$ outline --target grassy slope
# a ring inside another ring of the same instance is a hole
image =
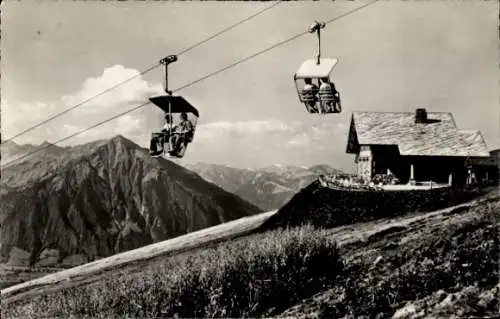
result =
[[[168,240],[118,254],[76,267],[59,272],[1,290],[2,303],[8,298],[13,300],[20,299],[30,296],[45,293],[67,287],[95,281],[119,270],[130,273],[142,270],[143,267],[155,262],[162,263],[162,258],[184,251],[211,244],[227,239],[244,235],[257,228],[271,215],[275,213],[274,211],[243,218],[194,232]]]
[[[217,247],[176,255],[135,274],[118,272],[92,284],[64,289],[50,295],[38,295],[27,304],[21,300],[8,305],[8,316],[23,317],[41,316],[56,317],[80,316],[103,317],[129,316],[136,317],[180,316],[185,317],[238,317],[259,316],[278,301],[282,310],[318,290],[323,288],[325,284],[334,281],[341,268],[334,240],[327,237],[325,232],[305,226],[291,230],[277,230],[238,240],[225,242]]]
[[[301,241],[309,243],[304,248],[298,249],[301,236],[259,234],[222,244],[218,251],[202,249],[190,252],[191,257],[159,257],[155,260],[146,260],[109,273],[98,283],[81,285],[89,279],[74,276],[71,280],[81,286],[66,292],[63,299],[60,291],[44,300],[40,293],[48,293],[47,289],[34,288],[35,298],[15,301],[15,296],[2,301],[2,313],[27,315],[37,308],[38,315],[44,313],[53,315],[85,312],[92,315],[103,314],[110,315],[122,311],[136,315],[178,313],[187,307],[173,307],[169,301],[193,293],[199,298],[194,304],[204,305],[198,313],[208,316],[274,315],[298,317],[304,314],[328,318],[350,315],[357,317],[365,315],[387,317],[395,313],[420,313],[426,303],[430,305],[428,316],[444,316],[461,311],[469,315],[494,314],[498,292],[494,287],[498,280],[498,253],[497,230],[500,204],[497,198],[480,204],[467,204],[434,212],[335,228],[318,233]],[[343,272],[322,273],[303,260],[305,255],[316,255],[313,264],[333,262],[331,255],[325,254],[334,239],[340,246],[340,252],[345,264]],[[138,307],[126,302],[107,309],[95,296],[108,295],[106,305],[117,298],[110,291],[117,291],[129,296],[132,291],[141,292],[129,300],[142,300]],[[283,270],[292,271],[296,272],[295,276],[285,276],[303,283],[312,282],[305,291],[282,283]],[[256,287],[248,288],[255,280],[267,276],[279,283],[278,293],[262,282]],[[288,310],[276,308],[277,304],[264,304],[276,294],[286,296],[284,303],[291,306]],[[169,269],[179,266],[184,269],[199,269],[195,271],[186,272],[175,280],[169,277]],[[207,278],[209,284],[201,285],[202,289],[197,292],[187,288],[200,286],[199,278]],[[226,284],[243,277],[247,279],[236,286],[228,288]],[[206,304],[207,296],[215,297],[214,304]],[[59,288],[68,285],[60,283],[51,288]],[[222,295],[210,287],[222,289]],[[82,304],[82,292],[88,296]],[[253,296],[254,303],[249,302],[249,293]],[[266,264],[275,265],[275,268],[265,268]],[[277,262],[282,257],[286,259],[284,263]],[[236,269],[230,265],[245,265]],[[53,300],[64,300],[63,305]],[[254,306],[245,309],[242,304]],[[470,301],[462,305],[465,297]]]

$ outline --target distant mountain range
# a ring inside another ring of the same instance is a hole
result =
[[[2,162],[6,163],[17,155],[43,148],[38,152],[20,161],[2,169],[0,188],[0,261],[15,264],[49,265],[60,264],[74,265],[160,241],[193,231],[261,212],[259,208],[211,183],[204,180],[199,175],[168,160],[150,157],[147,150],[121,136],[73,147],[61,147],[45,143],[41,145],[18,145],[10,141],[2,146]]]
[[[185,166],[195,172],[205,179],[221,187],[227,191],[235,194],[261,208],[265,210],[269,210],[278,209],[291,199],[293,195],[317,179],[318,175],[323,174],[343,173],[341,171],[330,166],[326,165],[318,165],[310,167],[291,166],[275,165],[263,168],[255,169],[246,169],[230,167],[225,165],[210,164],[204,163],[199,163]]]

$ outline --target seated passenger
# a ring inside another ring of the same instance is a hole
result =
[[[176,125],[172,123],[172,120],[169,114],[168,113],[165,117],[165,123],[162,130],[163,133],[170,134],[171,129],[172,131],[175,130]]]
[[[312,80],[313,79],[309,78],[304,79],[304,80],[306,84],[304,86],[302,92],[302,99],[310,113],[317,113],[318,111],[316,106],[317,100],[317,96],[318,88],[314,83],[313,85]]]
[[[161,154],[163,152],[164,144],[167,140],[168,142],[170,138],[170,132],[174,130],[175,130],[175,124],[172,123],[171,117],[167,114],[165,117],[165,123],[162,129],[161,133],[153,133],[153,134],[150,145],[150,154],[154,156]]]
[[[334,84],[330,82],[328,78],[321,78],[321,84],[319,90],[319,94],[320,106],[324,112],[331,113],[338,113],[341,111],[340,106],[340,97],[338,92],[336,89]]]
[[[186,113],[181,113],[180,117],[181,121],[177,124],[174,133],[171,138],[172,145],[173,149],[172,148],[172,153],[179,153],[183,145],[185,146],[192,141],[194,133],[194,129],[193,124],[189,121]]]

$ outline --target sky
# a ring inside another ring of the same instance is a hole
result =
[[[345,170],[353,168],[353,156],[345,153],[350,117],[353,111],[413,111],[421,106],[430,111],[453,112],[458,128],[466,130],[481,130],[490,149],[500,147],[500,123],[498,61],[498,1],[398,1],[378,2],[327,25],[322,34],[322,57],[334,57],[340,59],[332,76],[342,97],[343,113],[334,115],[310,115],[298,100],[292,76],[304,59],[315,58],[317,45],[315,35],[307,34],[218,74],[177,92],[198,108],[200,115],[194,142],[190,145],[181,163],[209,162],[239,167],[260,167],[274,164],[307,166],[326,163]],[[33,1],[2,2],[1,19],[1,136],[6,139],[156,64],[164,56],[177,53],[269,6],[273,2],[163,2]],[[304,31],[315,20],[328,20],[368,3],[364,1],[321,1],[317,2],[284,2],[237,27],[183,54],[169,68],[169,86],[176,89]],[[53,142],[144,102],[150,97],[163,93],[163,69],[157,68],[14,140],[18,143]],[[73,145],[120,134],[147,148],[151,134],[162,125],[162,114],[153,104],[144,107],[60,144]]]

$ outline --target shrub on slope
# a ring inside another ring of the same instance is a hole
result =
[[[132,275],[118,275],[100,282],[80,287],[68,288],[52,294],[37,296],[33,300],[7,306],[6,314],[18,317],[40,316],[59,317],[79,316],[106,317],[124,316],[137,317],[179,316],[184,317],[241,317],[258,316],[271,308],[284,309],[301,299],[314,293],[333,283],[342,268],[335,242],[328,238],[325,232],[306,226],[301,228],[274,231],[226,243],[188,255],[180,255],[166,259],[164,264]]]

